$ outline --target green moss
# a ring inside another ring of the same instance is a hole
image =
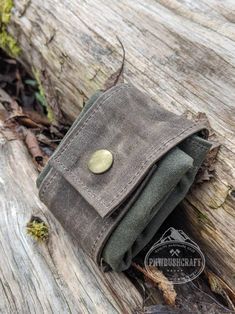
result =
[[[49,229],[47,225],[41,219],[37,217],[32,217],[30,221],[27,225],[26,227],[27,233],[33,237],[36,241],[40,242],[44,242],[48,240],[49,234]]]
[[[7,33],[6,29],[1,28],[0,31],[0,47],[7,52],[10,56],[15,57],[17,57],[21,51],[15,40],[12,36]]]
[[[203,223],[204,221],[205,223],[208,222],[208,216],[200,211],[198,209],[197,216],[199,221]]]
[[[10,22],[11,14],[11,10],[13,7],[13,0],[0,0],[0,13],[1,23],[2,23],[6,25]]]
[[[204,225],[211,226],[209,227],[215,228],[214,224],[212,223],[207,214],[202,212],[198,210],[197,211],[197,216],[198,222]]]
[[[20,48],[17,43],[15,39],[7,32],[7,25],[9,24],[11,17],[11,11],[13,7],[13,0],[0,0],[0,47],[4,50],[10,55],[14,57],[18,56],[20,52]]]

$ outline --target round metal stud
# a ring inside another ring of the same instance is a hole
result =
[[[101,174],[105,172],[110,169],[113,163],[113,156],[111,152],[105,149],[102,149],[95,151],[91,156],[88,162],[88,168],[92,173],[97,174]]]

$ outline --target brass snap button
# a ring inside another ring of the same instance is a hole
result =
[[[101,149],[96,151],[91,155],[91,156],[88,162],[88,168],[92,173],[96,174],[100,174],[105,172],[109,169],[110,169],[113,163],[113,156],[111,152],[105,149]]]

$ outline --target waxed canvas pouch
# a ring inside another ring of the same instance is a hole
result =
[[[211,145],[204,137],[205,126],[197,122],[189,121],[184,117],[176,115],[164,109],[147,95],[141,92],[132,85],[122,84],[112,88],[105,92],[97,92],[88,102],[83,110],[74,123],[40,175],[37,181],[40,198],[49,208],[67,231],[75,238],[78,244],[96,263],[108,266],[115,271],[123,271],[129,267],[133,258],[145,247],[155,234],[165,219],[186,195],[205,156]],[[88,166],[93,154],[102,149],[111,153],[113,160],[107,171],[97,174]]]

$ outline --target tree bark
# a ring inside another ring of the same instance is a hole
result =
[[[45,206],[39,199],[35,181],[38,174],[24,144],[19,140],[8,130],[4,130],[3,125],[0,118],[0,205],[1,210],[0,223],[0,254],[1,258],[0,269],[0,313],[15,313],[109,313],[132,313],[136,310],[142,308],[143,302],[142,298],[137,290],[124,274],[110,273],[102,273],[94,263],[80,250]],[[36,243],[26,232],[26,225],[32,216],[39,217],[49,226],[49,239],[47,243]],[[0,103],[0,117],[2,117],[3,110]]]
[[[141,89],[147,92],[164,107],[178,114],[189,112],[195,114],[199,112],[205,112],[221,146],[217,158],[214,177],[208,182],[194,188],[184,201],[184,218],[202,247],[207,259],[207,266],[227,285],[235,291],[235,252],[234,248],[235,238],[235,221],[234,217],[235,185],[234,155],[235,115],[234,103],[235,95],[235,5],[230,1],[209,0],[205,1],[155,0],[135,1],[127,0],[113,1],[109,0],[69,1],[49,0],[45,1],[29,0],[16,0],[9,31],[17,38],[22,50],[21,60],[39,72],[50,103],[54,110],[59,106],[71,121],[75,118],[84,102],[96,90],[102,88],[106,79],[122,65],[122,50],[116,36],[122,41],[126,51],[126,59],[124,72],[125,80],[134,84]]]

